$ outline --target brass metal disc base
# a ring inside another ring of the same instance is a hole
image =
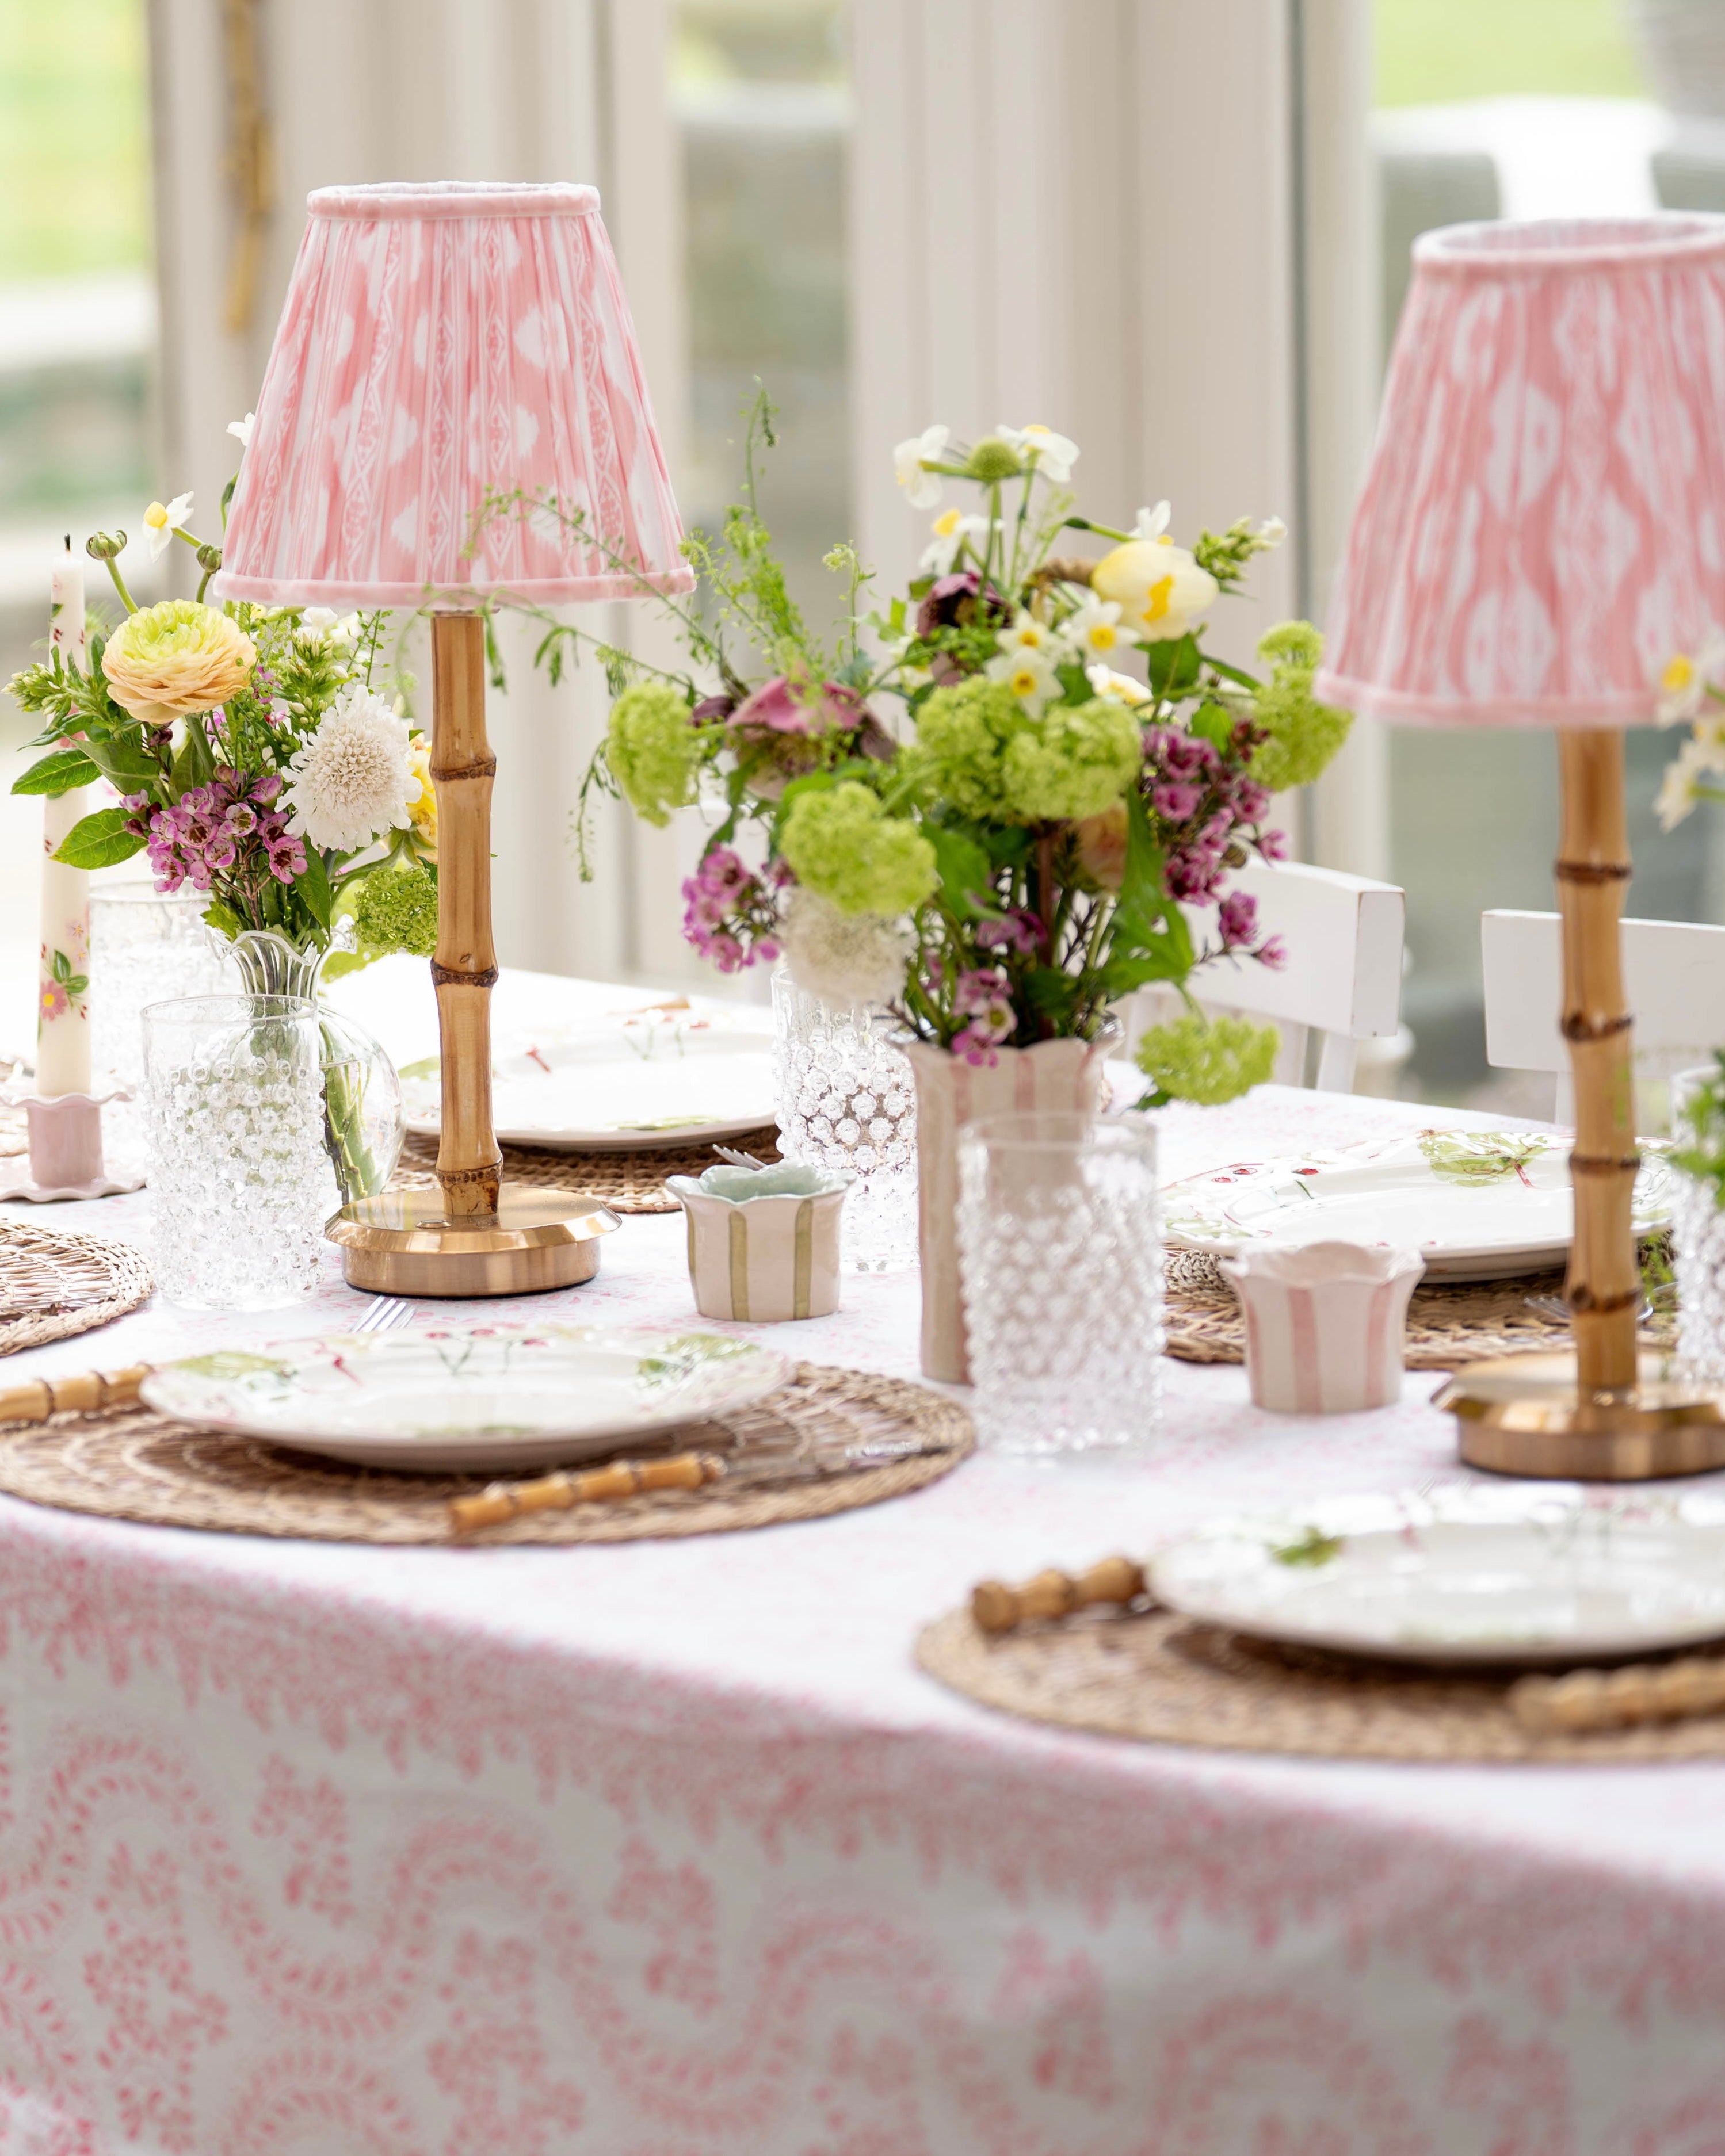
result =
[[[355,1287],[404,1296],[472,1298],[520,1294],[578,1284],[593,1277],[599,1265],[599,1238],[619,1226],[619,1217],[590,1195],[505,1183],[495,1215],[450,1216],[439,1189],[393,1190],[346,1206],[326,1223],[326,1235],[342,1248],[345,1277]]]
[[[1459,1369],[1434,1398],[1434,1404],[1457,1416],[1461,1457],[1473,1466],[1518,1476],[1584,1481],[1634,1481],[1703,1472],[1725,1465],[1725,1390],[1674,1378],[1665,1355],[1643,1353],[1636,1386],[1625,1390],[1583,1394],[1578,1389],[1574,1358],[1568,1354],[1518,1355],[1478,1362]]]

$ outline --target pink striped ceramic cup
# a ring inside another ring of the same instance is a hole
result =
[[[1245,1324],[1247,1370],[1253,1403],[1272,1412],[1346,1414],[1389,1404],[1400,1398],[1406,1316],[1411,1293],[1425,1268],[1414,1250],[1327,1240],[1300,1245],[1268,1244],[1245,1249],[1219,1262],[1241,1302]]]

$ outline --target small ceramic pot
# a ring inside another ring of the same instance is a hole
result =
[[[671,1176],[667,1185],[686,1213],[690,1274],[697,1311],[705,1317],[751,1322],[770,1322],[825,1316],[837,1309],[839,1299],[841,1211],[853,1176],[809,1164],[782,1163],[767,1168],[716,1166],[697,1178]]]
[[[1245,1315],[1247,1370],[1253,1403],[1271,1411],[1296,1414],[1349,1413],[1389,1404],[1400,1398],[1407,1309],[1412,1291],[1425,1268],[1414,1250],[1334,1241],[1247,1247],[1220,1260],[1220,1269],[1235,1287]]]

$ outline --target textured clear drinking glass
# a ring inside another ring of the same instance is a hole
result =
[[[855,1174],[844,1213],[843,1256],[849,1270],[881,1271],[911,1267],[918,1261],[915,1080],[906,1058],[884,1037],[879,1016],[865,1006],[835,1007],[800,988],[784,971],[773,977],[776,1109],[783,1158]]]
[[[1681,1173],[1676,1176],[1671,1220],[1673,1266],[1676,1281],[1678,1356],[1686,1377],[1703,1383],[1725,1383],[1725,1212],[1711,1183]],[[1717,1064],[1710,1064],[1676,1072],[1670,1081],[1671,1130],[1679,1144],[1685,1136],[1685,1106],[1696,1091],[1721,1076]]]
[[[146,1005],[173,998],[220,993],[239,984],[230,962],[213,947],[203,917],[211,895],[187,888],[177,893],[160,893],[148,878],[94,884],[90,892],[90,993],[92,1063],[130,1091],[141,1091],[144,1077],[141,1014]]]
[[[1163,1281],[1153,1128],[1137,1116],[1101,1121],[1071,1111],[1032,1111],[984,1116],[959,1132],[957,1227],[960,1267],[978,1440],[994,1450],[1034,1455],[1128,1445],[1153,1436],[1159,1423]]]
[[[146,1122],[155,1229],[153,1261],[158,1287],[167,1301],[193,1308],[252,1311],[285,1306],[308,1298],[317,1282],[324,1222],[335,1207],[334,1177],[326,1148],[321,1034],[316,1007],[305,998],[216,995],[152,1004],[143,1012]]]

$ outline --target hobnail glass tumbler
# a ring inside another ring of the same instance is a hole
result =
[[[1671,1223],[1673,1263],[1676,1286],[1678,1358],[1686,1377],[1703,1383],[1725,1383],[1725,1215],[1712,1182],[1679,1173],[1675,1178]],[[1679,1145],[1693,1134],[1687,1111],[1689,1102],[1702,1088],[1718,1082],[1719,1067],[1711,1064],[1676,1072],[1671,1079],[1671,1127]]]
[[[906,1058],[882,1035],[880,1019],[865,1006],[834,1007],[800,988],[782,971],[772,982],[775,1024],[775,1093],[783,1158],[855,1175],[843,1221],[843,1261],[847,1270],[880,1271],[913,1267],[917,1260],[915,1079]]]
[[[1071,1111],[1032,1111],[986,1116],[958,1133],[958,1247],[978,1440],[996,1450],[1041,1454],[1123,1445],[1152,1437],[1159,1422],[1163,1281],[1153,1128],[1137,1116],[1102,1121]]]
[[[323,1223],[333,1208],[333,1178],[325,1146],[321,1033],[316,1006],[302,998],[214,996],[155,1004],[143,1011],[146,1122],[155,1224],[154,1269],[165,1299],[195,1309],[264,1310],[283,1307],[309,1297],[317,1281]]]

